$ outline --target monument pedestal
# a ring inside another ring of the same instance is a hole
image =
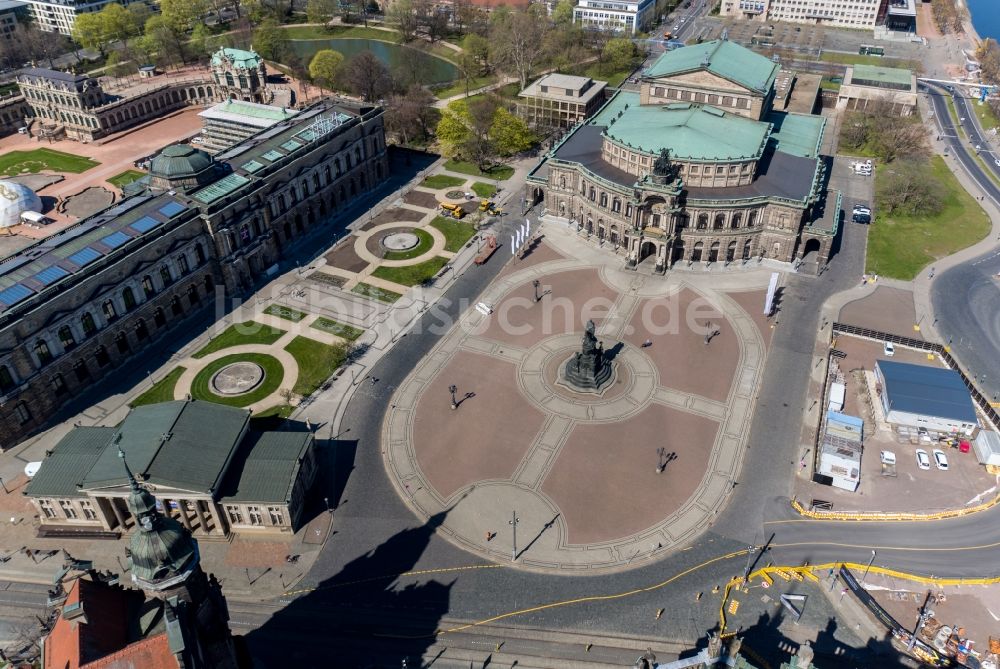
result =
[[[587,323],[582,342],[582,350],[572,356],[563,364],[560,375],[560,382],[576,392],[581,392],[601,394],[614,380],[615,375],[614,364],[605,359],[603,348],[597,341],[595,334],[595,326],[592,320]]]

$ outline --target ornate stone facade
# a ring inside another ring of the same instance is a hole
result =
[[[213,54],[211,61],[212,78],[223,99],[233,99],[266,104],[270,102],[272,95],[266,86],[267,75],[263,58],[253,51],[223,47]]]
[[[639,93],[619,92],[589,123],[579,126],[550,151],[528,177],[550,218],[570,223],[588,235],[595,235],[634,266],[648,260],[661,272],[679,263],[733,263],[760,257],[790,263],[813,251],[821,264],[827,261],[837,224],[834,212],[825,211],[825,166],[819,154],[825,122],[819,117],[771,111],[776,64],[734,44],[716,41],[669,52],[648,70]],[[670,175],[653,173],[659,157],[668,156]]]
[[[6,449],[58,419],[58,410],[102,378],[112,375],[139,352],[159,343],[182,322],[212,305],[218,290],[241,295],[265,279],[265,271],[282,257],[285,247],[315,227],[325,225],[351,201],[381,184],[389,176],[381,108],[349,107],[323,100],[269,131],[267,138],[254,137],[214,157],[218,171],[212,183],[191,192],[180,188],[187,172],[156,175],[178,190],[157,190],[128,199],[0,262],[0,449]]]

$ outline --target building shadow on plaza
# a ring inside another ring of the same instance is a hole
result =
[[[448,610],[453,582],[444,582],[434,579],[401,581],[397,576],[413,570],[435,532],[448,515],[445,511],[431,517],[422,525],[400,531],[372,550],[348,563],[335,575],[317,584],[313,590],[293,599],[263,625],[244,636],[256,667],[267,669],[289,667],[424,667],[421,658],[435,641],[441,619]]]

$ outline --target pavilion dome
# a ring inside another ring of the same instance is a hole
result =
[[[34,211],[41,212],[42,204],[38,195],[28,187],[13,181],[2,180],[0,184],[0,228],[12,227],[19,224],[21,214],[27,211]]]
[[[153,176],[169,180],[181,178],[192,177],[201,173],[212,165],[213,161],[212,157],[203,150],[184,144],[176,144],[165,147],[151,162],[150,172]]]

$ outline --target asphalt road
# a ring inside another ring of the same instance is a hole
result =
[[[936,327],[942,338],[950,343],[956,355],[988,394],[1000,397],[1000,358],[996,355],[1000,348],[1000,286],[996,277],[1000,271],[1000,255],[993,251],[941,273],[931,284],[931,298],[935,316],[938,320]],[[942,88],[932,87],[929,95],[941,132],[942,140],[947,142],[950,155],[959,160],[981,189],[996,202],[1000,204],[1000,188],[984,172],[982,164],[975,160],[972,153],[976,144],[985,145],[970,100],[960,95],[952,95],[966,140],[962,137],[948,111],[944,96],[950,94]],[[993,162],[993,154],[984,153],[983,158],[988,168],[1000,175],[1000,169]]]

